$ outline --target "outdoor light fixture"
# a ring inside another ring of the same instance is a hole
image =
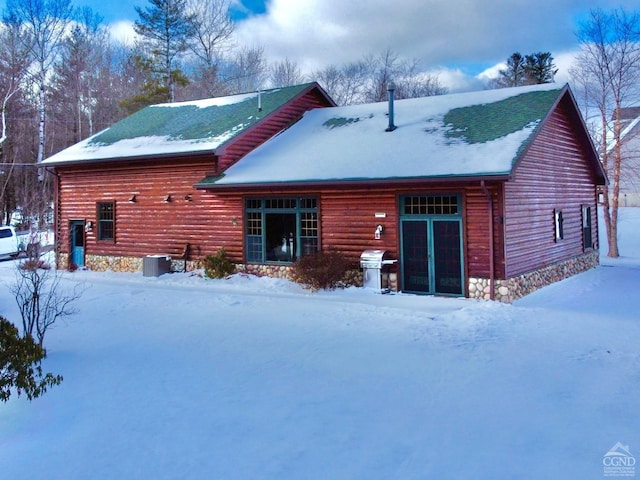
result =
[[[164,202],[167,203],[172,201],[171,194],[169,194],[164,198]]]
[[[184,197],[184,200],[188,201],[192,201],[192,198],[190,194],[186,194]]]
[[[137,201],[137,196],[136,194],[132,194],[130,198],[129,197],[129,202],[134,203]]]

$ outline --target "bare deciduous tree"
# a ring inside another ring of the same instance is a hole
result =
[[[305,80],[303,75],[297,63],[287,58],[271,65],[269,81],[273,87],[280,87],[296,85],[303,83]]]
[[[255,46],[251,47],[242,47],[233,55],[224,64],[221,74],[222,79],[228,89],[229,93],[241,93],[255,91],[263,88],[268,75],[267,64],[264,54],[264,48],[260,46]]]
[[[82,295],[82,287],[76,283],[70,290],[62,284],[62,272],[52,268],[40,259],[40,251],[38,247],[29,251],[28,258],[16,265],[16,281],[11,287],[11,291],[15,297],[22,320],[23,336],[30,335],[38,340],[39,346],[43,346],[45,334],[59,319],[77,313],[72,304]]]
[[[344,105],[371,102],[378,102],[387,100],[389,83],[394,82],[396,88],[395,95],[397,99],[413,98],[445,94],[447,90],[440,82],[438,76],[421,70],[417,60],[408,61],[402,59],[389,49],[378,56],[365,56],[361,61],[350,63],[342,67],[330,66],[324,69],[313,73],[313,77],[319,81],[338,105]]]
[[[38,130],[38,141],[37,164],[44,159],[45,151],[45,131],[47,104],[47,89],[50,79],[49,72],[57,58],[60,46],[64,38],[72,13],[71,0],[8,0],[4,22],[15,27],[23,30],[20,40],[29,52],[34,65],[32,70],[33,82],[37,90]]]
[[[591,10],[589,19],[581,26],[578,36],[582,48],[572,71],[572,75],[580,91],[577,98],[583,99],[588,116],[590,109],[595,108],[598,118],[588,123],[596,126],[600,130],[593,135],[598,140],[602,164],[609,177],[610,186],[605,186],[604,195],[604,214],[608,243],[608,257],[618,257],[617,226],[621,176],[623,159],[621,131],[621,109],[628,104],[632,104],[640,99],[640,16],[638,12],[628,13],[621,9],[607,13],[599,9]]]
[[[230,39],[235,27],[229,15],[230,0],[187,0],[187,8],[193,19],[194,33],[190,48],[198,61],[196,68],[197,76],[196,80],[200,85],[206,96],[214,96],[220,93],[221,86],[218,77],[219,62],[223,52],[230,44]]]

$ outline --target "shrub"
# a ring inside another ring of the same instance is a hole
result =
[[[332,289],[345,286],[344,278],[347,272],[354,267],[351,261],[340,252],[333,250],[325,250],[301,257],[294,263],[293,268],[294,274],[296,281],[313,289]]]
[[[23,334],[29,334],[38,340],[40,346],[42,346],[46,332],[59,318],[72,315],[77,312],[72,306],[73,302],[81,296],[83,286],[75,284],[72,289],[66,289],[61,285],[62,275],[59,270],[52,269],[50,265],[39,259],[27,259],[16,267],[16,282],[9,287],[14,296],[22,318]]]
[[[221,248],[215,255],[209,255],[204,258],[204,268],[206,277],[211,278],[216,278],[218,279],[223,278],[235,273],[235,264],[229,260],[225,249]]]
[[[19,264],[19,269],[26,271],[31,271],[31,272],[39,270],[50,270],[51,266],[43,260],[36,258],[30,258],[25,260]]]
[[[61,375],[53,376],[50,372],[43,376],[41,362],[46,356],[46,350],[36,343],[30,334],[21,337],[16,327],[6,319],[0,316],[0,401],[6,402],[10,397],[13,388],[19,396],[24,393],[30,401],[47,391],[48,387],[60,384],[63,379]]]

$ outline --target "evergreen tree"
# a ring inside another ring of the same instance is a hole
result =
[[[524,68],[527,84],[538,84],[551,83],[554,81],[554,77],[558,70],[553,62],[553,58],[549,52],[538,52],[530,55],[526,55],[525,59]]]
[[[519,86],[549,83],[553,82],[555,75],[558,71],[553,62],[553,58],[549,52],[540,52],[523,56],[518,52],[514,52],[507,60],[507,68],[499,71],[500,76],[494,81],[492,86],[496,88],[515,87]]]
[[[13,389],[19,395],[23,393],[31,400],[45,393],[48,387],[60,384],[63,380],[62,376],[55,376],[49,373],[43,375],[41,363],[46,356],[46,350],[32,339],[31,335],[27,334],[22,338],[19,334],[18,329],[10,322],[0,316],[0,401],[6,402],[10,397]]]
[[[507,60],[507,69],[499,71],[500,76],[495,85],[499,88],[522,86],[526,84],[525,59],[519,52],[514,52]]]
[[[161,74],[163,82],[168,92],[167,101],[175,101],[175,92],[176,78],[184,77],[175,64],[177,59],[186,51],[194,33],[194,26],[195,16],[188,13],[186,0],[149,0],[151,6],[144,9],[136,7],[139,18],[134,25],[135,32],[142,36],[148,47],[151,57],[153,68]]]

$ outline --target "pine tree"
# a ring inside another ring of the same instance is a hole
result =
[[[548,52],[539,52],[523,56],[518,52],[514,52],[507,60],[507,68],[499,71],[500,76],[494,81],[492,86],[496,88],[514,87],[528,85],[550,83],[554,81],[554,77],[558,70],[554,64],[552,55]]]
[[[525,56],[524,71],[526,79],[526,83],[531,85],[536,84],[552,83],[554,81],[554,77],[558,70],[553,62],[553,58],[549,52],[539,52]]]
[[[519,52],[514,52],[507,60],[507,69],[499,71],[500,76],[496,82],[498,88],[512,87],[521,86],[526,84],[525,59]]]
[[[194,14],[188,14],[186,0],[149,0],[151,6],[144,9],[136,7],[139,18],[134,25],[135,32],[143,37],[149,49],[154,64],[161,75],[168,92],[168,101],[175,101],[175,79],[184,76],[175,66],[175,62],[187,49],[190,41],[194,34]]]

